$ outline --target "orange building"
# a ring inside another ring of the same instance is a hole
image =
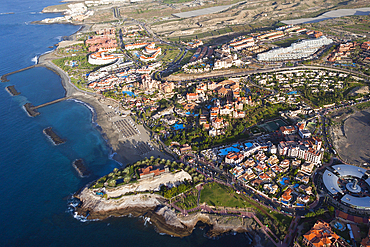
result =
[[[342,246],[340,238],[337,234],[333,232],[329,224],[329,223],[324,222],[319,220],[315,224],[311,229],[311,230],[304,235],[303,236],[303,243],[308,246],[317,247]]]
[[[370,247],[370,230],[369,228],[368,236],[366,238],[362,239],[361,244],[362,247]]]
[[[162,170],[159,168],[153,168],[153,166],[149,166],[145,168],[140,168],[138,171],[141,179],[142,178],[147,178],[157,176],[162,174],[163,173],[168,172],[168,168],[166,169],[162,169]]]
[[[281,198],[286,201],[290,201],[292,199],[292,195],[290,194],[294,191],[290,188],[289,188],[282,194]]]
[[[364,42],[361,46],[362,49],[365,50],[370,50],[370,41],[366,41],[368,42]]]

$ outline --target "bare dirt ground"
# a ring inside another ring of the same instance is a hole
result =
[[[333,136],[334,146],[340,156],[344,161],[352,164],[361,165],[364,163],[370,163],[370,108],[362,111],[357,112],[350,116],[344,121],[344,125],[338,126],[333,127],[331,131]]]
[[[344,7],[336,0],[330,0],[318,3],[317,1],[307,0],[309,1],[293,0],[289,2],[282,0],[273,1],[269,0],[257,0],[255,1],[249,1],[231,8],[223,12],[214,14],[200,16],[192,18],[182,19],[176,20],[158,25],[152,25],[152,30],[158,34],[164,35],[168,37],[172,37],[203,33],[236,25],[240,25],[256,23],[263,25],[263,23],[273,22],[302,17],[311,15],[315,16],[322,12],[337,8],[344,8],[350,6],[352,7],[349,8],[364,7],[370,4],[370,0],[365,0],[360,2],[354,1],[349,1]]]
[[[152,179],[144,179],[142,180],[138,183],[128,184],[111,190],[107,190],[107,195],[110,197],[118,197],[127,193],[131,192],[150,191],[155,190],[159,190],[162,184],[163,185],[164,184],[168,186],[176,184],[181,182],[185,180],[191,180],[191,176],[186,172],[185,171],[181,171],[174,174],[172,173],[167,173]]]

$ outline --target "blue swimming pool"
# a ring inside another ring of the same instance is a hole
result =
[[[298,203],[297,202],[297,206],[304,206],[304,204]]]
[[[176,130],[180,130],[185,128],[184,125],[185,124],[177,124],[177,123],[173,125],[172,128],[174,128]]]
[[[292,91],[286,94],[290,95],[293,95],[299,93],[296,91]]]
[[[133,92],[129,91],[123,91],[121,92],[125,95],[126,94],[131,97],[136,97],[136,96]]]
[[[248,148],[252,147],[253,145],[254,144],[247,142],[249,143],[245,143],[245,146]]]
[[[280,184],[284,186],[288,184],[289,180],[289,178],[285,177],[283,177],[279,182]]]
[[[225,156],[230,152],[239,152],[240,150],[238,148],[234,147],[227,147],[229,148],[220,149],[219,152],[220,150],[220,155]]]
[[[334,224],[335,225],[333,226],[339,230],[343,230],[344,226],[339,222],[337,222]]]

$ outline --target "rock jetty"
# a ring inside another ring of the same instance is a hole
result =
[[[75,160],[72,164],[74,168],[75,168],[78,173],[80,177],[88,177],[90,174],[90,172],[86,167],[82,159],[77,159],[79,160]]]
[[[15,96],[20,95],[20,91],[19,93],[15,88],[15,86],[7,86],[6,89],[10,95]]]
[[[48,136],[55,145],[59,145],[65,142],[65,140],[59,137],[52,129],[52,127],[48,127],[43,130],[43,133]]]

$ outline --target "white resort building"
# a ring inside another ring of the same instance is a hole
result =
[[[274,49],[257,55],[257,59],[260,61],[273,61],[290,60],[306,58],[310,56],[320,49],[323,46],[331,44],[334,41],[331,39],[329,39],[324,36],[319,37],[321,38],[316,39],[304,40],[300,42],[291,44],[289,47],[283,48]]]
[[[97,52],[89,55],[88,60],[89,63],[95,65],[103,65],[112,63],[117,61],[118,60],[118,56],[114,55],[106,55],[105,53],[114,51],[117,49],[115,48],[109,48],[105,49],[101,49]]]

